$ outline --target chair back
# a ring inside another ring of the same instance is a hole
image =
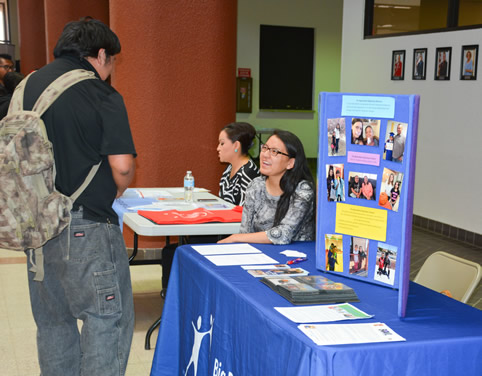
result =
[[[414,282],[436,291],[440,292],[447,290],[451,293],[452,297],[464,303],[466,303],[480,282],[482,275],[482,268],[478,263],[455,256],[439,250],[428,257],[414,280]]]

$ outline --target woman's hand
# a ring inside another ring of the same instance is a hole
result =
[[[238,234],[234,234],[226,238],[220,240],[216,243],[234,243],[236,242],[235,238],[236,237],[234,236]]]

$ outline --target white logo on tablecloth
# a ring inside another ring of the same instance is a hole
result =
[[[209,330],[202,332],[201,331],[202,318],[199,315],[197,322],[197,329],[193,321],[192,324],[194,331],[194,340],[193,344],[191,357],[188,364],[185,373],[186,376],[191,364],[194,366],[194,376],[196,376],[200,350],[202,341],[205,336],[209,334],[210,342],[210,349],[211,347],[212,336],[213,324],[214,320],[211,314],[210,319],[210,326]]]

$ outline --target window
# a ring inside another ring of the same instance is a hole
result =
[[[376,36],[401,34],[453,30],[457,28],[469,28],[482,27],[482,0],[366,0],[365,25],[365,37]]]

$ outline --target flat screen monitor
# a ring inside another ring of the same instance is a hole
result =
[[[266,110],[313,110],[313,75],[314,53],[314,28],[260,25],[260,61],[259,108]]]

